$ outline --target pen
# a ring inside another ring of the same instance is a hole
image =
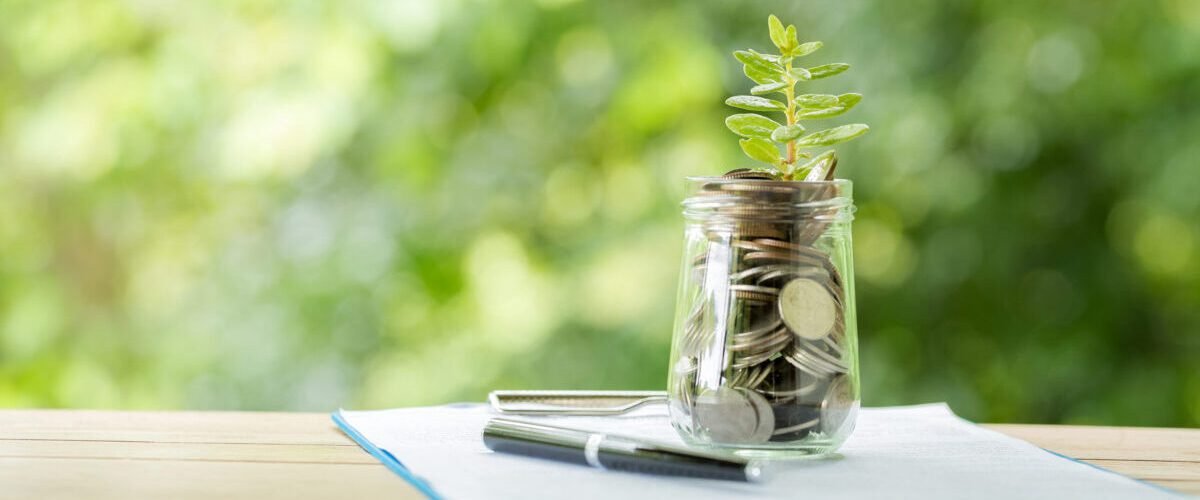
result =
[[[589,466],[601,469],[625,471],[653,474],[753,482],[761,480],[762,469],[756,461],[730,454],[721,454],[649,442],[634,438],[504,418],[493,418],[484,426],[483,435],[484,445],[496,452],[511,453]]]

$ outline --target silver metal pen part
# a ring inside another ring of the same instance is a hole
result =
[[[599,391],[577,390],[499,390],[490,392],[488,400],[492,408],[499,413],[507,415],[558,415],[581,416],[608,416],[624,414],[647,405],[663,403],[667,402],[667,393],[663,391]]]

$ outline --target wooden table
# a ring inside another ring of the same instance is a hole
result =
[[[289,498],[420,498],[419,494],[351,442],[333,425],[327,414],[293,413],[60,411],[50,410],[0,410],[0,498]],[[1200,495],[1200,430],[1036,425],[989,425],[988,427],[1071,457],[1182,492]]]

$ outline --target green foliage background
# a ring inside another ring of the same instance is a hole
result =
[[[846,61],[854,67],[831,85],[867,95],[850,119],[872,124],[872,134],[842,148],[839,172],[857,182],[856,254],[865,403],[883,405],[946,400],[960,413],[978,420],[1200,426],[1200,3],[1189,0],[1090,2],[1080,0],[712,2],[414,0],[153,2],[12,0],[0,4],[0,406],[327,410],[336,407],[388,407],[480,399],[491,388],[656,388],[664,386],[682,223],[677,211],[686,175],[719,173],[747,163],[724,124],[724,97],[747,90],[731,50],[769,47],[764,19],[772,12],[801,27],[801,39],[826,42],[811,63]]]

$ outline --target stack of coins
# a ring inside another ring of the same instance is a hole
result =
[[[691,262],[691,281],[702,284],[683,325],[684,330],[671,391],[692,416],[694,425],[716,443],[743,445],[794,441],[838,432],[856,402],[847,354],[843,281],[828,252],[817,244],[839,208],[831,201],[835,193],[827,183],[768,182],[770,175],[738,169],[705,186],[700,195],[716,214],[704,226],[709,250]],[[712,357],[720,357],[720,383],[698,384],[701,366],[709,367]]]

